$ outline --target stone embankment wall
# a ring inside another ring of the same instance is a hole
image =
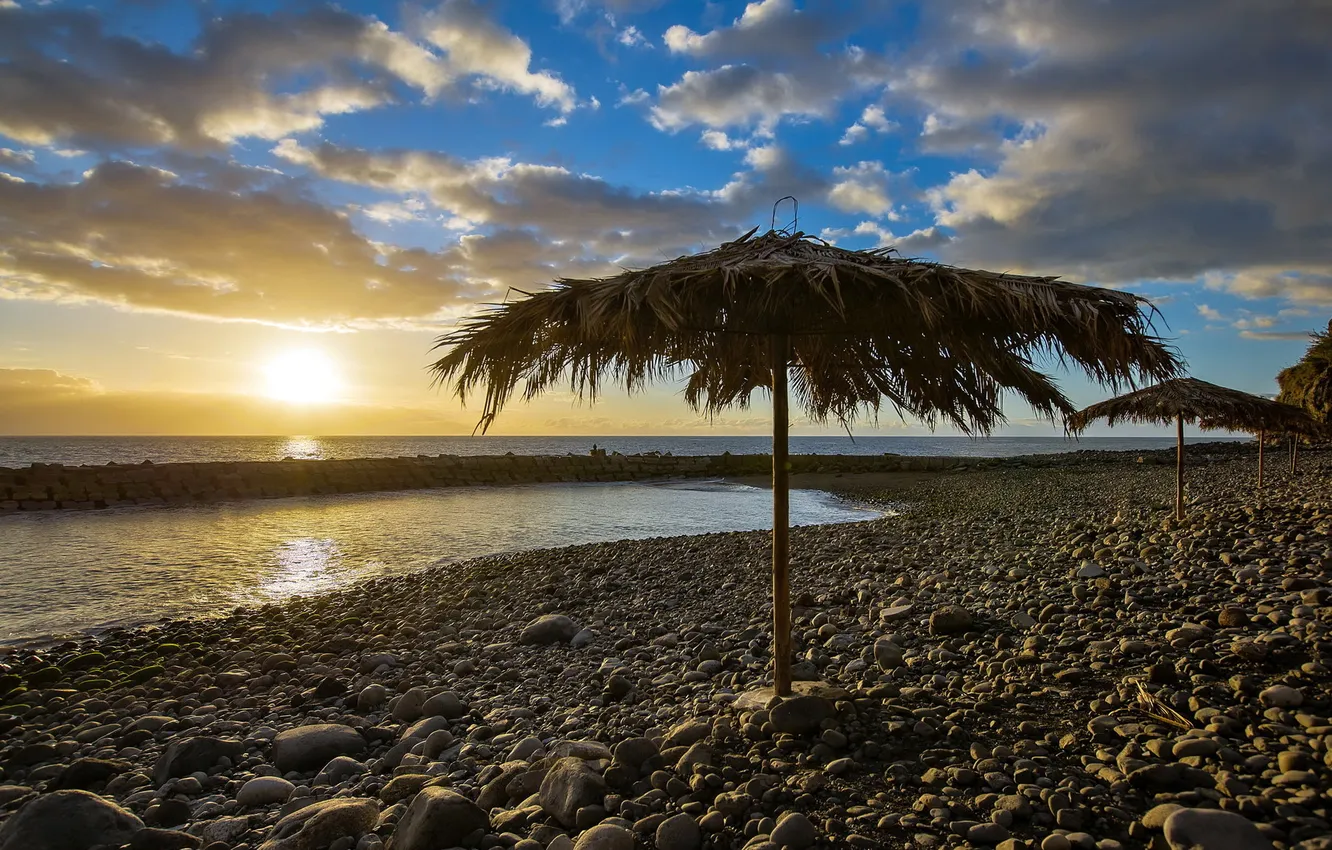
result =
[[[133,505],[173,505],[247,499],[464,486],[556,482],[624,481],[659,478],[767,474],[772,466],[768,455],[673,456],[643,455],[577,456],[453,456],[444,455],[374,459],[142,464],[75,467],[40,463],[20,469],[0,468],[0,512],[103,508]],[[1082,452],[1006,459],[908,456],[798,455],[791,458],[792,472],[844,473],[940,471],[1003,465],[1040,466],[1087,462],[1096,459],[1125,459],[1122,453]],[[1160,453],[1148,452],[1142,459],[1158,463]]]

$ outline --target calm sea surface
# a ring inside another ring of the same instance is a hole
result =
[[[0,437],[0,466],[15,467],[34,463],[95,464],[136,462],[269,461],[289,457],[301,459],[388,457],[443,454],[466,455],[498,454],[537,455],[587,454],[593,445],[627,454],[657,451],[679,455],[752,454],[770,450],[770,437],[282,437]],[[1078,441],[1047,437],[999,437],[975,440],[964,437],[867,436],[801,437],[790,438],[793,453],[864,455],[884,454],[999,457],[1090,450],[1145,450],[1174,446],[1174,437],[1089,437]],[[1188,439],[1189,443],[1219,440],[1211,435]]]
[[[205,506],[136,508],[91,512],[46,512],[0,516],[0,645],[180,616],[221,614],[237,607],[324,591],[372,576],[404,572],[486,554],[611,540],[770,528],[772,498],[767,490],[719,482],[694,482],[577,484],[482,487],[265,500]],[[817,491],[797,490],[791,494],[791,518],[796,525],[859,521],[880,515]]]

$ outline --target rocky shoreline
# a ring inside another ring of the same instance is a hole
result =
[[[583,850],[633,848],[981,847],[1104,850],[1141,847],[1332,848],[1332,453],[1304,452],[1296,477],[1274,462],[1265,493],[1255,494],[1253,454],[1236,451],[1190,470],[1190,514],[1182,524],[1169,519],[1170,468],[1130,462],[998,467],[887,483],[868,498],[911,506],[906,514],[860,524],[796,529],[792,541],[798,671],[829,686],[818,694],[758,706],[741,696],[768,681],[768,544],[764,533],[739,533],[600,544],[481,559],[211,620],[179,621],[5,657],[0,680],[0,850],[205,847],[209,850],[437,850],[454,847]]]

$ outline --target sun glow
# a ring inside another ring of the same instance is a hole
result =
[[[337,400],[342,387],[336,364],[321,351],[305,349],[287,352],[271,360],[264,368],[265,384],[265,393],[268,397],[284,402],[300,404],[325,403]]]

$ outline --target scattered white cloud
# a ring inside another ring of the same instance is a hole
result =
[[[746,152],[744,162],[756,170],[761,171],[771,170],[779,166],[785,161],[786,153],[783,149],[774,144],[749,148]]]
[[[1263,329],[1273,327],[1276,323],[1276,318],[1271,316],[1250,316],[1238,319],[1231,324],[1235,329]]]
[[[469,161],[434,151],[368,151],[325,144],[308,148],[293,140],[283,140],[273,151],[282,159],[309,169],[318,176],[405,195],[425,197],[444,214],[462,217],[476,226],[528,232],[535,239],[548,241],[554,254],[561,254],[574,275],[606,270],[606,263],[643,264],[730,238],[761,209],[765,216],[774,198],[785,196],[814,197],[827,192],[827,179],[800,166],[786,150],[774,144],[746,148],[745,165],[726,185],[714,191],[687,189],[652,192],[633,191],[562,167],[518,162],[503,157]]]
[[[932,112],[926,116],[921,128],[920,141],[922,149],[931,152],[959,153],[984,151],[997,149],[1005,139],[989,122],[982,120],[973,120],[963,117]]]
[[[587,12],[600,10],[609,16],[637,13],[647,11],[662,5],[666,0],[554,0],[553,4],[562,24],[567,25],[572,23],[580,16]]]
[[[575,90],[552,73],[533,69],[531,50],[523,40],[498,25],[470,0],[445,0],[412,24],[426,41],[419,43],[378,21],[324,6],[297,12],[225,15],[209,18],[193,45],[181,52],[113,34],[94,10],[13,6],[0,11],[0,99],[0,133],[23,144],[49,146],[68,140],[93,149],[168,146],[190,149],[214,148],[246,138],[272,139],[320,128],[328,116],[371,109],[396,99],[395,83],[402,83],[430,99],[450,92],[498,90],[530,96],[539,104],[568,112],[576,106]],[[297,87],[281,84],[293,79],[302,80]]]
[[[1263,331],[1256,331],[1246,330],[1241,332],[1239,336],[1246,339],[1269,341],[1307,341],[1312,338],[1309,332]]]
[[[876,220],[861,221],[852,228],[825,228],[820,234],[822,238],[834,244],[844,240],[870,238],[873,247],[892,247],[897,249],[902,256],[914,257],[924,252],[930,251],[945,240],[937,228],[924,228],[899,236]]]
[[[571,111],[577,103],[574,89],[551,72],[532,70],[532,51],[526,42],[494,21],[485,11],[470,0],[444,0],[416,23],[427,41],[444,52],[446,59],[442,64],[447,74],[456,77],[474,77],[484,87],[531,95],[540,105],[553,106],[565,112]]]
[[[1293,271],[1259,267],[1236,272],[1225,272],[1211,271],[1202,276],[1203,284],[1209,288],[1227,291],[1247,299],[1280,298],[1322,306],[1332,305],[1332,261],[1326,273]]]
[[[646,102],[651,99],[651,95],[646,91],[642,89],[629,90],[621,85],[621,95],[617,102],[617,106],[635,106]]]
[[[0,147],[0,166],[19,168],[28,168],[35,164],[36,159],[33,151],[29,150],[18,150]]]
[[[897,129],[898,125],[887,118],[884,110],[881,106],[871,105],[863,110],[860,121],[863,125],[880,133],[888,133]]]
[[[656,128],[670,133],[698,123],[716,130],[742,126],[770,136],[783,119],[825,119],[834,115],[840,101],[859,89],[883,86],[887,80],[887,65],[882,57],[846,43],[847,36],[882,4],[879,0],[859,4],[859,8],[828,2],[815,2],[807,9],[798,9],[792,0],[753,0],[733,22],[702,33],[680,24],[668,28],[662,40],[672,53],[723,63],[714,68],[687,71],[676,83],[660,86],[649,118]],[[851,130],[853,140],[860,133]]]
[[[681,189],[656,192],[633,191],[562,167],[491,158],[469,161],[441,153],[420,151],[368,151],[327,145],[308,147],[288,138],[275,147],[274,154],[319,176],[412,197],[423,196],[444,216],[461,218],[470,228],[491,231],[464,236],[457,254],[449,254],[466,278],[499,285],[534,286],[558,276],[580,277],[608,273],[616,267],[645,265],[733,237],[762,208],[765,212],[774,198],[790,194],[811,198],[827,191],[826,180],[800,166],[777,144],[746,148],[745,168],[718,190]]]
[[[870,132],[865,126],[857,122],[848,127],[839,141],[839,145],[846,146],[857,144],[869,138]]]
[[[718,151],[741,150],[748,148],[748,143],[744,141],[730,138],[725,132],[717,130],[706,130],[701,135],[701,141],[707,148]]]
[[[425,202],[418,198],[407,198],[400,201],[382,201],[360,208],[360,212],[370,219],[385,224],[392,224],[424,220]]]
[[[1218,310],[1204,303],[1200,303],[1195,305],[1197,313],[1204,318],[1210,321],[1221,321],[1225,318]]]
[[[859,120],[848,126],[838,144],[847,147],[868,140],[873,133],[888,133],[897,129],[898,125],[888,119],[882,107],[875,105],[870,105],[863,110]]]
[[[807,57],[817,52],[819,46],[844,38],[866,14],[872,14],[875,3],[863,4],[860,10],[825,2],[816,2],[811,10],[798,9],[792,0],[754,0],[746,5],[741,15],[729,24],[701,33],[679,24],[668,27],[662,41],[671,52],[695,57],[730,58],[778,58]]]
[[[306,147],[288,138],[275,147],[274,153],[323,177],[397,193],[424,196],[439,209],[477,223],[501,228],[534,228],[551,240],[611,240],[623,248],[645,239],[644,247],[657,237],[674,246],[681,236],[719,225],[718,211],[698,197],[631,192],[594,177],[557,166],[518,162],[505,158],[488,158],[470,161],[442,153],[419,151],[369,151],[326,145]],[[626,237],[597,234],[632,230],[634,242],[625,242]]]
[[[832,184],[827,193],[827,201],[842,212],[859,213],[896,220],[898,216],[894,211],[893,186],[907,187],[908,183],[903,175],[896,175],[888,171],[880,161],[862,161],[852,166],[840,166],[833,169]]]
[[[769,70],[750,64],[726,64],[711,70],[687,72],[674,84],[658,86],[657,99],[650,112],[650,121],[657,129],[672,132],[699,124],[715,129],[752,128],[758,133],[772,134],[779,123],[786,118],[827,118],[834,114],[840,99],[856,90],[876,84],[880,60],[854,48],[837,55],[815,55],[795,70]]]
[[[652,45],[636,26],[630,25],[621,30],[617,37],[617,41],[622,45],[626,47],[639,47],[651,49]]]

